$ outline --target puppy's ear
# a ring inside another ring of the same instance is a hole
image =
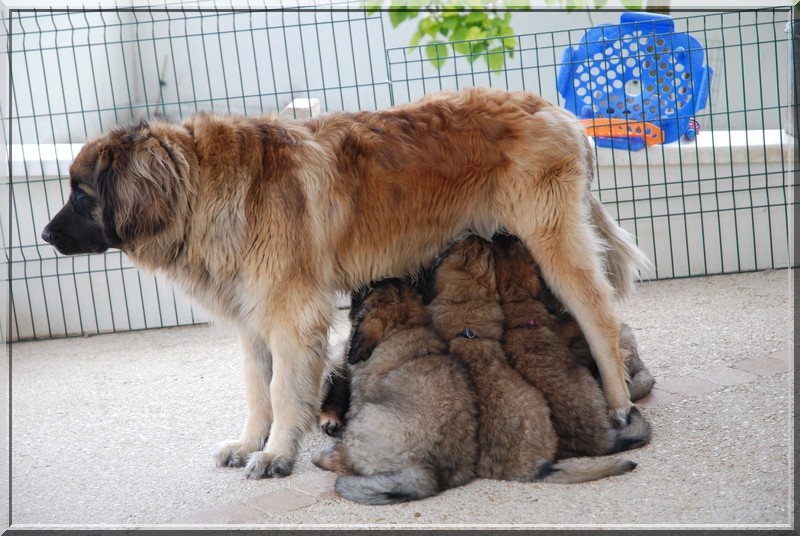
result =
[[[365,285],[351,292],[350,299],[350,306],[349,317],[352,323],[360,310],[363,318],[363,307],[364,301],[371,290],[371,286]]]
[[[377,345],[377,341],[363,332],[360,328],[354,331],[354,333],[350,340],[347,357],[348,363],[352,365],[369,359],[373,351]]]
[[[172,199],[177,171],[169,148],[150,132],[147,123],[143,122],[137,126],[109,133],[108,142],[100,148],[95,174],[98,194],[101,200],[104,229],[109,240],[117,245],[126,243],[136,238],[153,235],[164,229],[172,209]]]
[[[367,343],[368,338],[364,331],[363,325],[368,312],[364,302],[372,290],[370,286],[364,286],[351,293],[351,305],[349,313],[349,318],[351,322],[351,334],[348,345],[347,356],[347,360],[349,364],[354,364],[368,359],[377,342]]]

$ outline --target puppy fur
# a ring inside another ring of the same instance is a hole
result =
[[[497,235],[493,238],[492,247],[499,298],[505,322],[503,349],[511,365],[530,383],[542,391],[551,408],[553,422],[559,438],[559,457],[582,455],[596,456],[642,446],[650,441],[650,427],[638,411],[631,416],[631,423],[620,429],[615,429],[607,418],[605,403],[601,388],[587,367],[581,366],[564,341],[557,333],[558,329],[554,318],[541,299],[543,289],[535,263],[522,245],[514,236]]]
[[[320,467],[340,474],[335,486],[339,494],[351,500],[366,504],[388,504],[423,498],[465,483],[473,478],[478,454],[477,439],[477,408],[470,377],[462,363],[448,355],[447,345],[434,331],[420,297],[409,284],[398,279],[380,281],[366,292],[354,295],[351,313],[353,325],[347,359],[351,381],[351,398],[347,425],[334,446],[315,455],[312,461]]]
[[[482,477],[523,481],[548,480],[563,482],[579,482],[630,471],[636,465],[627,460],[597,459],[592,463],[563,461],[553,465],[558,450],[559,439],[551,421],[551,413],[547,401],[540,390],[525,380],[506,360],[501,343],[504,330],[504,316],[499,301],[495,277],[495,265],[491,243],[479,237],[471,236],[455,244],[436,267],[425,289],[435,329],[449,342],[450,353],[466,363],[475,384],[479,407],[480,451],[477,474]],[[601,432],[612,435],[601,397],[599,420],[604,426]],[[570,394],[584,386],[566,387]],[[581,402],[595,404],[593,399],[577,398]],[[597,384],[589,377],[593,388],[599,391]],[[578,415],[573,415],[576,421],[583,418]],[[588,426],[581,420],[579,427]]]

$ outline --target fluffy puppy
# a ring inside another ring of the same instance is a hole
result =
[[[492,248],[497,286],[504,319],[504,338],[503,349],[511,365],[530,383],[542,391],[550,405],[554,425],[560,441],[559,456],[588,455],[601,455],[641,446],[650,441],[650,426],[636,409],[632,412],[630,423],[622,429],[615,429],[607,418],[605,402],[600,386],[586,367],[580,365],[558,333],[559,326],[541,298],[543,289],[536,266],[522,244],[514,237],[507,235],[495,235]]]
[[[388,504],[423,498],[474,479],[478,453],[477,438],[477,410],[471,379],[462,363],[448,355],[447,345],[431,327],[430,318],[419,295],[406,283],[396,278],[377,283],[370,291],[354,294],[350,315],[353,325],[347,358],[351,383],[350,406],[346,427],[333,447],[315,455],[312,461],[319,467],[340,474],[334,487],[340,495],[357,502],[367,504]],[[341,407],[343,399],[340,393],[329,398],[328,407]],[[339,389],[344,385],[339,375]]]
[[[554,464],[559,440],[551,420],[550,408],[541,391],[529,383],[507,363],[500,341],[504,330],[504,316],[498,300],[492,247],[488,242],[476,236],[470,236],[455,244],[441,260],[424,288],[435,329],[449,342],[450,353],[465,362],[474,381],[478,398],[480,455],[477,472],[480,477],[524,481],[542,480],[562,482],[581,482],[623,473],[633,469],[636,465],[628,460],[601,459],[589,461],[567,460]],[[600,398],[600,418],[608,431],[610,425]]]

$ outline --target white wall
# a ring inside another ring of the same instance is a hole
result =
[[[393,30],[384,13],[382,23],[376,16],[362,21],[343,13],[251,12],[210,17],[142,11],[107,12],[22,18],[13,22],[12,51],[30,50],[27,54],[13,53],[11,65],[15,101],[12,112],[21,119],[11,133],[14,143],[78,143],[113,126],[157,113],[178,117],[204,108],[250,113],[280,109],[297,96],[319,97],[323,110],[380,108],[389,104],[385,45],[397,59],[403,54],[417,21],[408,21]],[[708,60],[716,72],[709,111],[733,110],[730,129],[760,128],[754,123],[763,122],[765,128],[778,128],[778,114],[770,112],[763,118],[740,111],[746,108],[774,108],[780,99],[785,103],[787,41],[780,20],[773,31],[747,23],[742,28],[721,32],[700,28],[701,18],[689,28],[679,21],[677,31],[690,30],[708,49]],[[511,24],[519,34],[539,34],[544,51],[537,52],[530,43],[524,65],[532,73],[535,62],[546,65],[543,74],[551,76],[562,56],[565,34],[552,36],[551,32],[619,21],[619,11],[514,13]],[[478,82],[522,88],[523,80],[512,73],[482,77]],[[537,79],[524,87],[557,98],[552,79]],[[426,60],[410,66],[429,80],[439,75]],[[443,69],[469,73],[469,65],[463,59]],[[408,65],[395,65],[389,76],[396,79]],[[779,42],[761,54],[758,41]],[[578,30],[570,36],[576,45],[581,36]],[[742,73],[743,66],[760,72]],[[475,65],[480,70],[486,64],[480,59]],[[413,87],[411,97],[423,90]],[[733,49],[740,39],[744,46]],[[675,18],[689,14],[674,12]]]
[[[49,16],[19,22],[11,50],[30,49],[28,55],[12,54],[14,114],[21,118],[10,134],[14,149],[12,210],[0,209],[0,227],[5,255],[10,255],[15,326],[4,336],[27,338],[184,324],[207,319],[204,313],[191,307],[182,295],[154,276],[138,272],[121,253],[63,258],[39,238],[40,231],[67,198],[67,168],[81,142],[117,124],[160,113],[175,118],[202,109],[230,110],[251,114],[281,109],[295,97],[317,97],[324,110],[374,109],[411,99],[425,92],[458,85],[496,85],[545,92],[555,101],[555,70],[565,44],[557,30],[618,21],[619,13],[563,13],[517,13],[511,21],[523,38],[524,49],[502,74],[471,73],[465,60],[452,61],[438,74],[427,61],[397,62],[393,54],[405,54],[414,23],[406,23],[394,31],[384,18],[347,17],[347,13],[246,13],[204,18],[156,12],[113,12]],[[705,120],[703,140],[713,131],[750,128],[778,131],[778,140],[770,140],[771,156],[759,155],[763,140],[743,150],[747,160],[726,167],[719,158],[690,165],[696,146],[682,147],[678,164],[663,165],[660,148],[629,155],[614,151],[600,167],[601,196],[629,230],[638,234],[646,251],[659,261],[660,278],[786,265],[785,188],[792,161],[782,147],[790,143],[779,134],[780,114],[776,108],[786,91],[786,44],[780,21],[767,34],[748,25],[741,30],[745,47],[718,48],[739,42],[739,31],[691,30],[710,39],[709,59],[716,72],[716,93],[712,91],[711,111],[729,108],[739,113]],[[766,258],[755,238],[770,237],[776,256]],[[0,177],[0,199],[9,199],[8,177]],[[721,188],[721,194],[691,190],[696,186]],[[750,230],[737,237],[728,231],[735,221],[738,228]],[[766,200],[776,207],[752,209],[750,198],[755,206]],[[7,100],[0,98],[0,111],[8,117]],[[683,216],[702,207],[707,216]],[[616,198],[630,191],[637,201]],[[709,238],[698,241],[698,225]],[[726,245],[715,246],[721,231]],[[731,152],[729,145],[720,144],[719,150]],[[22,36],[21,29],[38,30]],[[579,31],[569,41],[579,42]]]

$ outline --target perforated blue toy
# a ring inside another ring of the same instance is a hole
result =
[[[558,75],[558,90],[565,100],[565,107],[584,121],[590,134],[594,135],[598,146],[638,150],[657,139],[659,143],[669,143],[678,140],[689,128],[691,118],[706,106],[713,70],[705,62],[704,48],[690,34],[674,32],[674,20],[670,16],[647,13],[626,12],[621,15],[619,25],[603,24],[587,30],[579,45],[565,50]],[[618,128],[621,123],[630,125],[621,136]]]

